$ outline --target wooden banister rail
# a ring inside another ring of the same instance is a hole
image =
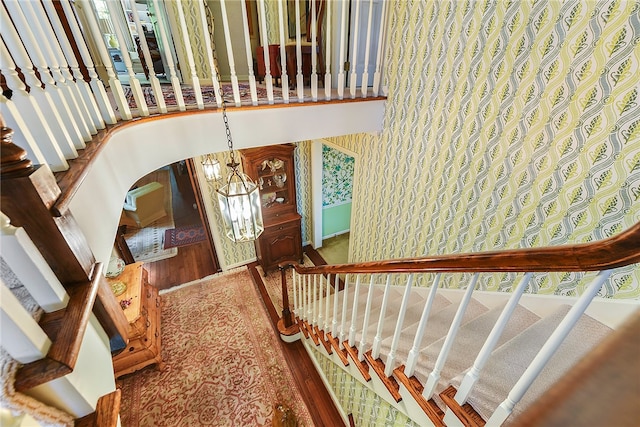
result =
[[[581,271],[597,271],[620,267],[640,262],[640,221],[628,229],[610,238],[588,243],[536,248],[528,248],[498,251],[431,256],[372,262],[307,267],[294,263],[287,263],[282,265],[291,265],[299,274],[349,274],[362,273],[366,274],[379,273],[437,272],[558,272]]]
[[[103,263],[95,263],[93,271],[91,281],[75,287],[69,291],[70,299],[66,308],[43,315],[40,325],[51,340],[52,344],[46,357],[22,366],[16,374],[15,389],[20,392],[27,390],[39,385],[59,378],[72,372],[75,366],[88,322],[91,315],[101,281],[103,280]]]

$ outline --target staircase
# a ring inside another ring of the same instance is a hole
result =
[[[435,264],[407,269],[401,261],[318,267],[295,266],[293,284],[283,296],[285,301],[292,290],[293,303],[290,315],[287,302],[279,329],[288,342],[300,335],[307,346],[312,347],[370,388],[386,401],[420,425],[450,426],[459,425],[519,425],[522,414],[561,382],[563,377],[607,339],[640,307],[637,301],[609,301],[595,297],[611,272],[596,252],[597,266],[579,265],[582,270],[603,270],[583,276],[586,288],[578,298],[530,294],[532,276],[545,273],[524,273],[510,294],[476,290],[484,269],[489,273],[504,267],[504,259],[493,265],[464,261],[466,268],[476,273],[462,273],[459,264],[452,273],[457,255],[432,260]],[[447,289],[439,285],[447,275],[462,274],[468,284],[461,289]],[[555,267],[550,259],[549,271],[572,270],[568,264]],[[575,260],[580,260],[581,245],[573,245]],[[631,245],[632,258],[640,256],[638,249]],[[542,270],[531,263],[521,269]]]

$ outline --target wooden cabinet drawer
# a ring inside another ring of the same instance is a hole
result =
[[[302,261],[301,225],[299,217],[294,220],[266,227],[265,230],[257,243],[258,256],[265,272],[277,268],[278,264],[285,261]]]

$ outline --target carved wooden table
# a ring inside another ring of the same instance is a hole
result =
[[[125,350],[113,357],[114,372],[116,378],[136,371],[152,364],[156,364],[158,369],[162,370],[163,366],[161,358],[160,314],[161,300],[157,290],[148,283],[148,273],[143,267],[143,262],[137,262],[126,266],[123,272],[115,278],[107,278],[109,283],[124,282],[127,286],[126,292],[116,297],[122,306],[124,300],[129,303],[124,309],[124,313],[129,323],[129,343]]]

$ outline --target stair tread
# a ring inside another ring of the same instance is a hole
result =
[[[433,397],[436,402],[440,407],[445,407],[439,398],[439,393],[445,390],[453,378],[461,372],[466,372],[472,365],[504,308],[505,303],[494,308],[479,316],[461,327],[450,350],[449,356],[441,372],[441,377]],[[509,341],[541,318],[524,307],[517,305],[498,342],[496,348]],[[421,350],[414,376],[424,384],[428,376],[433,369],[446,337],[444,337]]]
[[[451,304],[439,311],[430,315],[427,323],[427,327],[422,342],[422,347],[427,346],[445,336],[458,309],[459,304]],[[398,347],[396,351],[396,363],[401,364],[405,363],[408,354],[413,344],[414,334],[417,328],[417,324],[412,324],[402,329]],[[472,298],[470,301],[462,321],[461,325],[465,324],[487,311],[487,307],[478,301]],[[393,337],[391,336],[384,339],[381,346],[381,352],[386,355],[388,354],[392,343]]]
[[[481,374],[469,397],[468,401],[484,419],[488,419],[497,407],[507,396],[509,392],[537,354],[540,349],[569,310],[571,306],[563,305],[553,313],[540,320],[495,350]],[[565,372],[609,333],[611,329],[587,315],[583,315],[571,332],[520,402],[516,405],[510,418],[515,417],[558,379]],[[458,388],[463,375],[463,373],[450,382]]]
[[[415,297],[407,307],[404,320],[404,324],[409,325],[419,322],[425,306],[425,300],[421,298]],[[381,337],[387,337],[393,334],[395,329],[398,316],[397,316],[400,304],[393,306],[388,305],[384,321]],[[452,303],[446,298],[437,294],[434,299],[430,313],[431,315],[443,309]],[[379,314],[375,318],[367,330],[367,334],[368,341],[372,342],[377,331]]]

